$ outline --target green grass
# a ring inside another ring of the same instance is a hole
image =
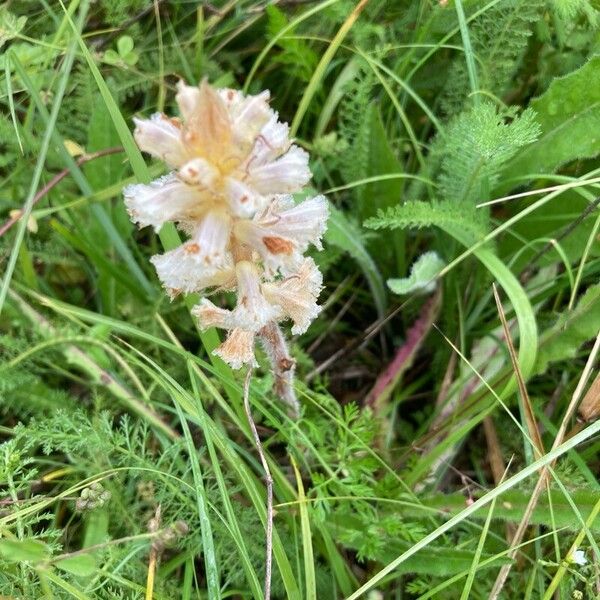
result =
[[[243,406],[243,376],[212,354],[222,334],[199,330],[190,313],[196,295],[169,302],[148,258],[179,245],[184,236],[169,224],[157,234],[133,227],[123,206],[122,187],[162,176],[166,168],[140,152],[133,137],[133,117],[160,111],[176,116],[175,91],[179,78],[257,93],[269,88],[273,107],[311,157],[311,193],[326,193],[332,210],[322,252],[310,251],[324,275],[323,311],[305,335],[287,338],[297,363],[296,392],[303,410],[294,421],[271,391],[273,377],[261,352],[249,389],[252,411],[273,479],[274,503],[272,599],[445,598],[592,598],[597,597],[600,421],[578,422],[578,406],[598,373],[600,345],[599,142],[593,132],[600,115],[600,62],[594,57],[600,19],[592,3],[506,0],[430,2],[328,0],[317,3],[230,1],[206,3],[130,0],[45,0],[38,3],[14,0],[0,9],[0,318],[0,595],[8,599],[264,599],[267,492],[264,473]],[[406,277],[418,257],[433,250],[445,265],[429,286],[439,295],[433,323],[418,331],[423,306],[433,292],[396,296],[386,281]],[[519,368],[516,374],[492,290],[496,283]],[[388,376],[393,383],[373,411],[366,405],[372,388]],[[544,451],[538,457],[532,447],[538,427]],[[121,57],[123,35],[133,40],[133,50]],[[91,159],[90,154],[116,146],[123,150]],[[571,561],[574,550],[584,551],[585,565]]]

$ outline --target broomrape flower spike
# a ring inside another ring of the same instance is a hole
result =
[[[275,375],[274,389],[294,414],[298,414],[298,404],[293,391],[294,362],[290,357],[278,323],[291,319],[293,334],[304,333],[320,311],[317,300],[322,287],[322,277],[314,261],[303,255],[311,244],[320,249],[328,215],[327,201],[322,195],[295,203],[291,195],[302,190],[311,177],[307,153],[290,141],[288,125],[278,121],[278,114],[269,107],[269,91],[253,96],[231,89],[214,89],[205,80],[197,87],[179,83],[176,98],[181,118],[171,118],[159,113],[148,119],[135,119],[135,138],[140,149],[165,162],[172,171],[148,185],[138,184],[124,188],[125,203],[132,220],[141,227],[151,226],[158,232],[165,222],[172,222],[190,237],[181,247],[151,258],[158,276],[172,299],[182,293],[201,292],[205,295],[192,311],[202,328],[217,327],[227,331],[227,339],[214,352],[234,368],[256,365],[254,350],[256,339],[260,338]],[[209,293],[223,290],[236,291],[237,305],[229,310],[216,305],[205,296]]]

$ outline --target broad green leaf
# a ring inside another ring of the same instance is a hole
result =
[[[543,525],[553,522],[556,528],[565,528],[571,531],[577,531],[582,524],[560,489],[552,488],[551,493],[551,503],[547,493],[542,494],[531,515],[531,523]],[[493,521],[509,521],[518,522],[522,516],[531,497],[531,491],[527,489],[514,489],[506,492],[496,504],[493,516]],[[452,515],[461,511],[465,506],[465,497],[462,493],[440,494],[423,497],[423,505],[429,511],[440,511],[447,515]],[[598,500],[598,490],[590,487],[583,487],[568,491],[584,519],[589,516]],[[402,511],[406,518],[421,517],[425,514],[424,509],[416,506],[408,506]],[[473,515],[470,519],[480,521],[485,520],[487,514],[483,513]],[[600,521],[595,521],[590,528],[595,532],[600,532]]]
[[[17,562],[21,561],[38,562],[46,560],[50,553],[47,545],[40,541],[36,540],[16,540],[0,539],[0,554],[5,560]]]
[[[510,178],[528,174],[551,172],[567,162],[577,159],[594,157],[600,153],[600,137],[597,133],[600,127],[600,56],[595,56],[579,69],[563,77],[555,79],[543,95],[533,100],[529,105],[537,112],[537,120],[543,131],[537,142],[523,149],[509,164],[504,175]]]
[[[61,560],[54,563],[57,568],[77,576],[84,577],[92,575],[96,568],[96,562],[94,558],[91,554],[83,554]]]
[[[412,266],[409,277],[403,278],[389,279],[387,282],[388,287],[396,294],[403,295],[415,292],[422,293],[428,293],[433,291],[436,286],[435,278],[446,264],[435,251],[431,251],[425,253],[418,258]]]
[[[328,223],[328,228],[324,236],[327,243],[334,245],[347,252],[357,261],[363,272],[371,290],[379,317],[384,315],[386,303],[386,294],[383,280],[377,266],[366,249],[364,242],[364,235],[356,224],[351,221],[340,211],[330,204],[330,215]]]
[[[136,64],[139,60],[139,54],[135,51],[130,51],[124,58],[125,63],[130,66],[132,66]]]
[[[570,313],[564,313],[553,326],[542,335],[540,346],[534,372],[538,374],[545,372],[549,363],[574,357],[583,343],[596,336],[600,328],[600,283],[588,289],[586,293],[582,296],[577,305]]]
[[[502,237],[499,241],[499,256],[516,256],[513,268],[517,272],[526,267],[531,259],[547,240],[556,237],[557,233],[569,227],[576,217],[589,207],[590,201],[586,198],[574,191],[567,190],[561,193],[560,197],[553,200],[545,205],[543,211],[535,211],[510,227],[514,235]],[[578,224],[575,230],[560,241],[560,246],[571,264],[578,263],[593,231],[595,219],[593,213],[582,222]],[[560,259],[557,250],[552,250],[540,258],[538,265],[547,265],[555,263]],[[539,240],[536,244],[527,249],[523,248],[523,239],[532,240]],[[597,256],[600,252],[600,244],[594,244],[591,249],[592,256]],[[531,200],[525,199],[518,207],[525,207]]]
[[[82,546],[85,548],[102,543],[108,539],[108,530],[110,513],[108,509],[99,507],[96,509],[87,513],[85,520],[85,532]]]
[[[367,138],[367,154],[365,158],[367,163],[360,175],[365,178],[404,172],[388,140],[379,109],[376,104],[372,104],[365,117],[367,124],[365,131]],[[402,179],[384,179],[356,188],[360,207],[361,217],[365,219],[374,215],[378,210],[397,205],[401,197],[403,183]]]

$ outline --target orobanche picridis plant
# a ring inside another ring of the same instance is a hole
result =
[[[230,310],[220,307],[204,296],[192,311],[202,328],[217,327],[228,331],[227,338],[214,352],[234,368],[256,365],[254,350],[256,338],[260,339],[273,367],[276,392],[296,415],[299,407],[292,387],[294,363],[290,358],[278,323],[288,319],[293,322],[292,333],[302,334],[321,310],[316,302],[322,286],[322,277],[314,261],[303,255],[311,243],[319,248],[328,215],[327,200],[321,195],[296,204],[290,194],[301,191],[311,177],[307,152],[290,142],[288,125],[278,121],[278,115],[269,105],[269,91],[247,96],[233,89],[215,89],[204,80],[199,86],[178,85],[177,101],[182,118],[170,118],[160,112],[147,119],[135,119],[135,138],[140,149],[165,162],[173,171],[151,183],[131,185],[124,189],[125,202],[132,220],[141,227],[152,226],[158,231],[165,222],[173,222],[190,237],[182,246],[151,258],[159,277],[171,298],[183,293],[234,290],[237,296],[236,307]]]

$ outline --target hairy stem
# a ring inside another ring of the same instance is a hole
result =
[[[264,349],[270,360],[274,377],[273,392],[288,406],[288,412],[290,417],[297,419],[299,415],[299,404],[293,388],[295,368],[295,360],[290,356],[282,331],[275,322],[271,322],[264,326],[259,333]]]
[[[265,582],[264,587],[264,600],[270,600],[272,564],[273,511],[273,480],[256,427],[252,417],[249,396],[252,368],[249,368],[245,379],[243,400],[247,418],[254,440],[265,474],[267,497],[266,536]]]

